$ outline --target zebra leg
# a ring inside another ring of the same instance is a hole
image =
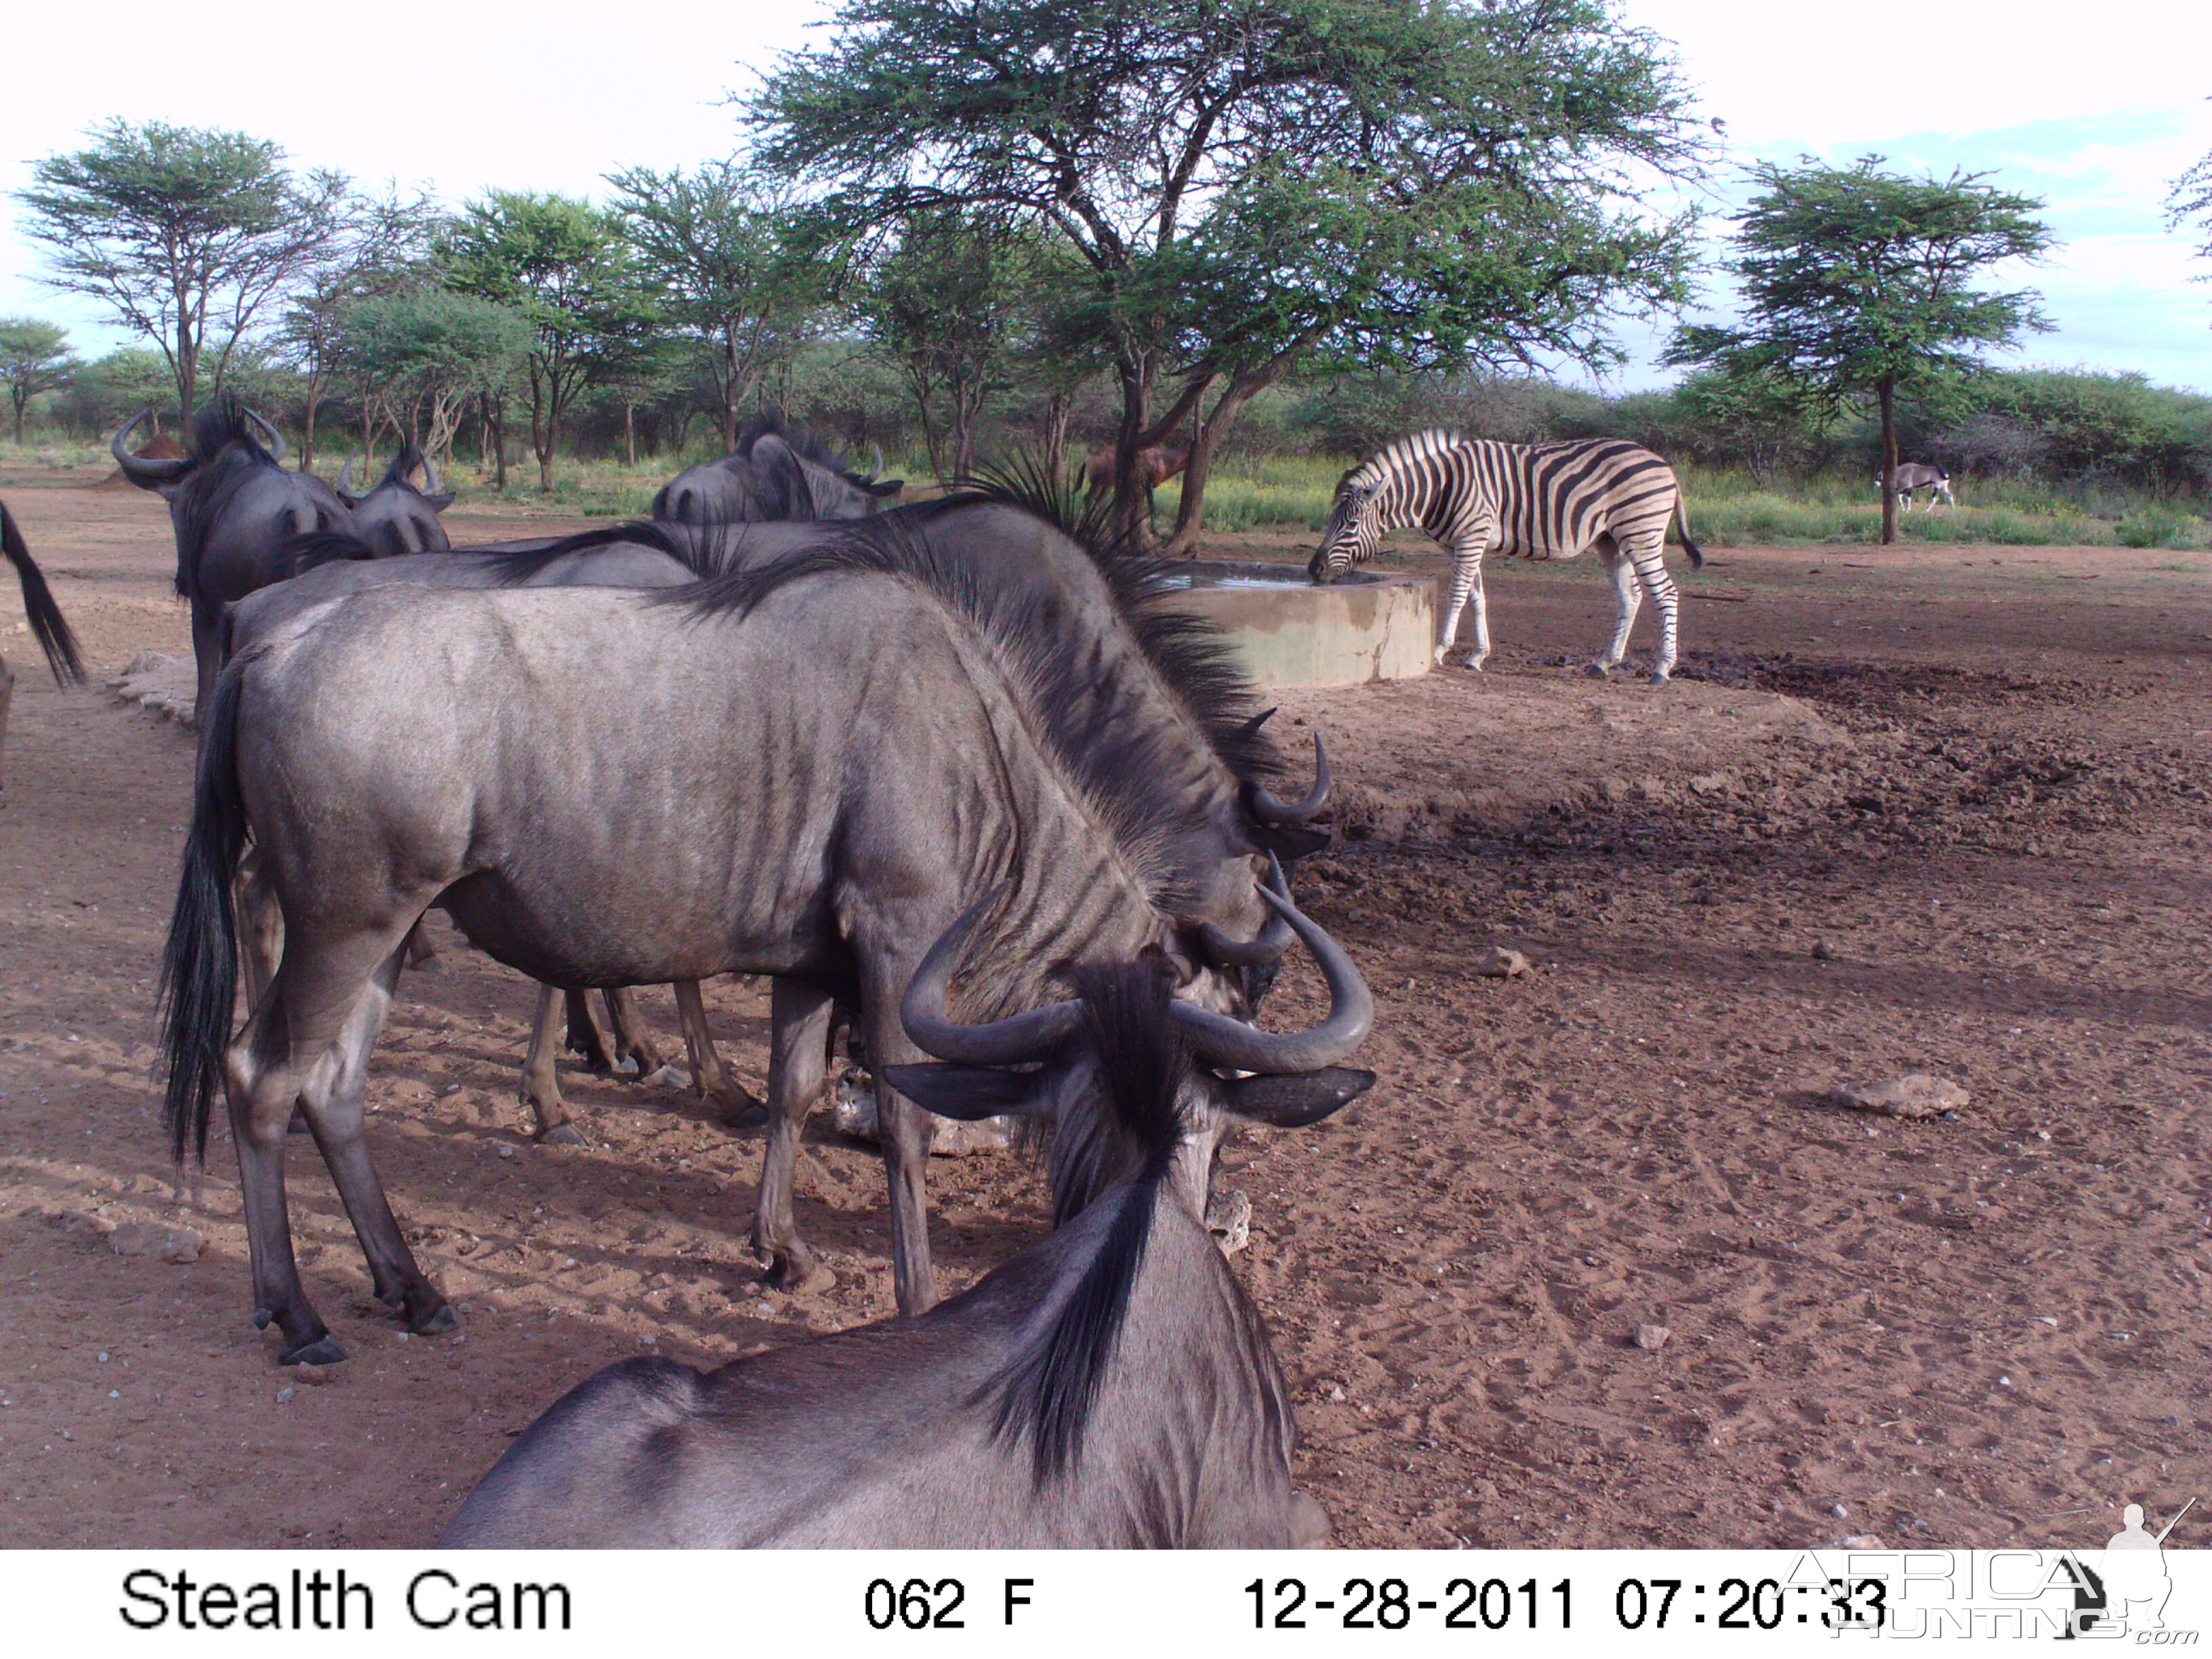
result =
[[[1599,555],[1614,589],[1616,599],[1616,620],[1613,633],[1602,655],[1588,665],[1587,672],[1594,678],[1605,678],[1622,662],[1643,596],[1638,586],[1638,569],[1608,535],[1598,544]]]
[[[1434,658],[1435,666],[1444,666],[1448,652],[1455,642],[1462,610],[1472,600],[1474,641],[1462,665],[1479,672],[1491,650],[1481,569],[1482,558],[1487,538],[1486,535],[1468,548],[1455,550],[1445,613]]]
[[[1624,568],[1632,564],[1635,574],[1652,599],[1660,623],[1661,640],[1650,681],[1655,686],[1667,684],[1677,659],[1678,592],[1664,563],[1664,531],[1632,546],[1623,561]],[[1632,589],[1628,615],[1632,618],[1635,607]],[[1624,622],[1620,640],[1625,642],[1628,625]]]

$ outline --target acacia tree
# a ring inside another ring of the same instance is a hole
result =
[[[578,199],[561,195],[494,191],[484,201],[469,204],[440,236],[439,256],[447,283],[456,290],[510,307],[522,314],[533,333],[524,371],[531,403],[532,446],[539,464],[541,491],[552,489],[552,464],[562,421],[578,395],[600,375],[629,361],[653,319],[653,294],[609,216]]]
[[[435,217],[430,198],[422,192],[404,197],[394,186],[380,197],[359,201],[294,295],[276,330],[282,350],[305,381],[304,420],[299,465],[304,471],[313,467],[319,412],[335,372],[337,342],[348,309],[363,300],[391,295],[420,283]]]
[[[2049,329],[2033,289],[1992,292],[1976,286],[1993,265],[2039,258],[2055,240],[2034,215],[2043,203],[1983,185],[1986,174],[1954,171],[1946,181],[1881,173],[1882,156],[1870,155],[1844,168],[1803,158],[1796,169],[1763,161],[1750,170],[1759,192],[1735,221],[1737,257],[1726,266],[1741,289],[1747,315],[1738,328],[1698,325],[1679,330],[1665,361],[1722,366],[1741,374],[1771,374],[1833,406],[1852,398],[1872,398],[1879,414],[1882,443],[1883,544],[1896,540],[1897,393],[1932,385],[1946,376],[1979,369],[1983,349],[2014,346],[2023,331]]]
[[[639,262],[653,272],[662,289],[658,301],[665,319],[707,344],[718,421],[726,448],[734,449],[747,408],[757,402],[764,377],[815,337],[833,288],[809,214],[781,183],[727,161],[704,164],[692,173],[636,167],[605,177],[617,193],[611,207]]]
[[[422,286],[380,297],[357,301],[344,312],[337,357],[351,368],[364,390],[364,404],[379,399],[395,427],[400,424],[434,462],[442,459],[450,471],[452,441],[470,404],[510,380],[532,343],[530,325],[518,312],[495,302],[432,286]]]
[[[1705,152],[1673,64],[1652,35],[1622,24],[1595,0],[846,0],[828,46],[792,55],[744,107],[766,164],[830,188],[830,205],[856,229],[947,207],[987,207],[1026,217],[1066,241],[1085,262],[1121,394],[1115,522],[1135,529],[1147,495],[1130,463],[1198,413],[1175,548],[1195,540],[1210,458],[1249,398],[1314,352],[1429,368],[1543,349],[1595,362],[1610,355],[1601,324],[1609,307],[1677,299],[1689,249],[1680,225],[1652,223],[1632,186],[1689,168]]]
[[[31,397],[64,386],[84,366],[68,348],[66,330],[30,316],[0,318],[0,382],[6,385],[12,406],[14,441],[22,445],[26,408]]]
[[[913,216],[861,283],[854,304],[882,351],[897,365],[918,404],[932,468],[942,477],[969,477],[975,466],[975,427],[987,394],[1000,386],[1026,320],[1021,303],[1040,276],[1035,239],[986,216],[947,209]]]
[[[203,345],[218,340],[212,389],[219,391],[232,353],[264,306],[299,279],[327,249],[351,205],[348,180],[335,171],[314,170],[297,180],[286,170],[281,147],[235,131],[171,126],[156,121],[136,127],[118,117],[97,131],[91,148],[33,163],[34,187],[15,193],[27,211],[24,233],[49,251],[48,288],[97,300],[160,347],[174,377],[180,408],[189,416],[198,401]]]

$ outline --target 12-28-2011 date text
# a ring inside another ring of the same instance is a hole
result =
[[[1401,1577],[1348,1577],[1338,1587],[1311,1587],[1299,1578],[1255,1579],[1243,1587],[1251,1601],[1254,1628],[1292,1630],[1316,1627],[1391,1630],[1431,1628],[1498,1631],[1571,1628],[1571,1585],[1565,1578],[1542,1588],[1534,1577],[1515,1583],[1502,1578],[1463,1577],[1449,1579],[1439,1591],[1418,1590]]]

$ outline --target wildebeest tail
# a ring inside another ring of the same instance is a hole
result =
[[[320,528],[290,538],[280,550],[279,559],[289,575],[296,575],[327,564],[349,561],[373,560],[380,556],[378,550],[349,531]]]
[[[1167,983],[1150,963],[1079,968],[1075,975],[1097,1052],[1112,1128],[1107,1139],[1137,1147],[1142,1159],[1136,1178],[1109,1200],[1116,1206],[1106,1237],[1038,1343],[1009,1369],[994,1427],[1001,1436],[1030,1437],[1034,1476],[1040,1486],[1066,1472],[1079,1457],[1087,1422],[1112,1359],[1145,1258],[1163,1183],[1183,1133],[1179,1097],[1191,1062],[1179,1030],[1167,1017]]]
[[[237,975],[237,944],[231,884],[247,836],[245,806],[236,778],[237,725],[242,684],[240,665],[234,662],[219,677],[205,712],[192,817],[161,970],[160,995],[164,1006],[163,1042],[167,1064],[165,1113],[175,1157],[181,1162],[189,1138],[204,1160],[212,1101],[222,1081],[223,1053],[230,1035]]]
[[[0,503],[0,550],[17,571],[28,624],[33,638],[44,653],[58,682],[83,684],[86,677],[76,637],[60,611],[42,574],[34,563],[13,515]]]

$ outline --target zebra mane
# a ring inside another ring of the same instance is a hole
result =
[[[1341,483],[1375,483],[1394,475],[1412,462],[1428,459],[1466,444],[1465,435],[1455,428],[1428,428],[1392,441],[1346,472]]]

